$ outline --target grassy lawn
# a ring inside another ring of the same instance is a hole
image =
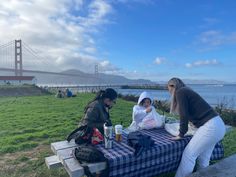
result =
[[[24,176],[44,177],[48,176],[53,177],[69,177],[63,169],[50,170],[49,171],[45,165],[44,158],[53,154],[50,149],[50,143],[57,141],[64,140],[67,135],[76,127],[80,119],[83,115],[83,110],[88,101],[89,101],[95,96],[92,94],[80,94],[74,98],[57,99],[53,95],[45,96],[23,97],[0,97],[0,177],[15,177]],[[131,122],[133,102],[130,102],[119,99],[116,105],[111,111],[111,118],[114,124],[120,123],[122,121],[125,126],[128,126]],[[227,156],[236,153],[236,129],[233,129],[224,139],[225,155]],[[161,176],[164,177],[172,177],[173,173]]]

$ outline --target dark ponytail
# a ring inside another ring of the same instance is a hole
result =
[[[103,98],[104,94],[105,94],[105,90],[101,90],[98,92],[97,93],[95,97],[91,102],[96,101],[94,100],[98,100],[102,98]]]

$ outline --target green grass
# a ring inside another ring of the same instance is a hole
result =
[[[0,161],[5,162],[5,165],[0,163],[0,176],[43,176],[68,176],[64,170],[48,170],[45,165],[44,158],[53,154],[50,149],[50,143],[57,141],[64,140],[71,131],[77,127],[78,123],[83,115],[85,105],[96,95],[87,93],[89,94],[80,94],[76,97],[72,98],[57,99],[53,95],[45,96],[19,97],[0,97],[0,142]],[[111,118],[114,124],[120,123],[122,120],[125,127],[130,124],[132,112],[131,111],[134,103],[118,99],[114,109],[110,111]],[[32,152],[32,154],[28,154],[28,152]]]
[[[60,99],[56,98],[52,95],[44,96],[20,97],[0,97],[0,177],[7,177],[32,176],[43,177],[47,176],[52,177],[68,177],[68,176],[64,169],[48,170],[43,159],[48,156],[53,155],[50,149],[50,143],[58,141],[64,140],[71,131],[76,128],[79,121],[82,118],[85,106],[95,95],[87,93],[85,94],[79,94],[77,97]],[[132,108],[135,103],[118,99],[117,103],[110,112],[111,118],[114,125],[122,121],[126,127],[130,124],[132,117]],[[226,156],[236,153],[236,129],[233,129],[233,131],[226,135],[223,142],[224,144]],[[173,177],[173,173],[171,174],[162,175],[161,177]]]
[[[223,143],[225,152],[225,156],[227,157],[231,155],[236,153],[236,128],[233,128],[233,130],[226,134],[223,140]]]

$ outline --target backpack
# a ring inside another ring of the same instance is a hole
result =
[[[87,177],[94,177],[94,176],[90,171],[87,165],[87,163],[93,163],[105,161],[107,162],[107,166],[105,170],[101,171],[101,172],[100,176],[105,177],[109,176],[109,171],[108,162],[103,153],[91,145],[92,144],[98,144],[104,140],[103,136],[97,128],[92,128],[87,125],[86,125],[78,127],[74,130],[68,135],[67,140],[69,143],[73,138],[75,141],[75,143],[79,145],[72,151],[74,158],[78,160],[82,168],[83,167],[84,168],[84,172]]]
[[[106,161],[106,158],[105,158],[103,153],[94,147],[90,145],[79,145],[79,146],[75,148],[74,153],[75,158],[79,161],[83,161],[88,163],[92,163]]]
[[[101,172],[100,176],[105,177],[109,176],[109,173],[108,160],[105,158],[103,153],[94,147],[90,145],[80,145],[73,150],[73,154],[74,158],[78,160],[80,164],[84,169],[84,172],[87,177],[94,177],[94,176],[90,171],[87,165],[87,163],[105,162],[107,162],[107,166],[106,169]]]

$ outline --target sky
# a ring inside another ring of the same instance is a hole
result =
[[[182,79],[194,79],[201,80],[210,79],[231,82],[236,82],[236,9],[236,0],[163,0],[0,0],[0,45],[16,39],[21,39],[24,46],[28,49],[23,56],[23,68],[38,69],[50,71],[59,71],[71,69],[77,69],[85,72],[94,73],[95,65],[98,65],[98,71],[109,74],[121,75],[131,79],[148,79],[154,81],[166,81],[173,77],[178,77]],[[31,57],[29,49],[35,53],[36,57]]]

